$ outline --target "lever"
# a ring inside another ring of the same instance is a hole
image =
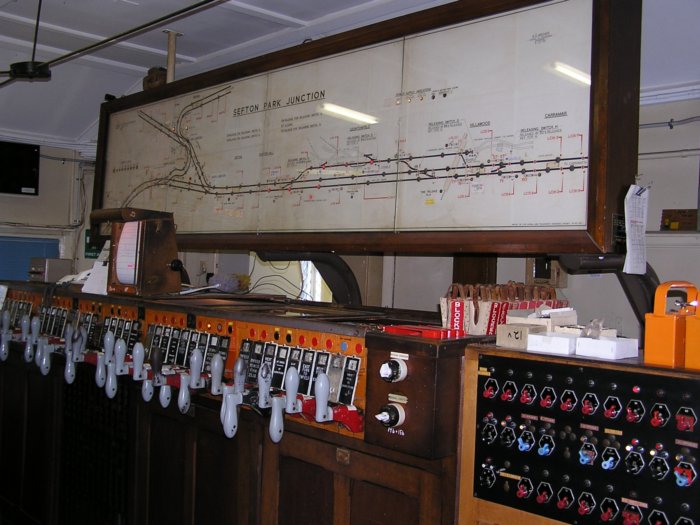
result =
[[[9,311],[3,309],[2,314],[2,333],[4,334],[8,332],[9,332],[10,320],[10,315]]]
[[[103,342],[103,346],[105,357],[105,363],[109,363],[109,362],[113,361],[114,348],[115,344],[115,337],[113,331],[109,331],[105,334]]]
[[[211,384],[210,391],[212,395],[221,395],[223,391],[222,384],[222,378],[224,367],[223,357],[217,352],[213,356],[210,364],[211,380]]]
[[[277,396],[272,398],[271,416],[269,426],[269,434],[270,438],[274,443],[278,443],[282,438],[284,430],[284,417],[283,412],[286,401],[284,396]]]
[[[147,374],[144,366],[145,352],[145,348],[141,342],[136,342],[134,346],[132,353],[133,361],[133,379],[138,382],[147,378]]]
[[[224,384],[222,389],[223,393],[222,402],[220,412],[220,421],[223,426],[224,422],[226,411],[226,395],[233,393],[234,388],[233,385]]]
[[[20,323],[21,331],[21,341],[26,342],[28,337],[30,326],[30,316],[26,314],[22,316]]]
[[[233,438],[237,432],[238,424],[238,406],[243,402],[242,393],[236,392],[224,394],[224,419],[223,424],[224,434],[229,438]]]
[[[290,367],[287,371],[284,382],[286,391],[285,395],[272,397],[271,411],[271,415],[268,432],[271,439],[274,443],[278,443],[282,438],[284,431],[284,412],[291,414],[301,412],[302,406],[301,401],[296,399],[299,383],[299,375],[296,367]]]
[[[330,392],[330,385],[328,376],[323,372],[319,372],[316,378],[314,392],[316,399],[315,421],[319,422],[333,421],[333,409],[328,405],[328,401]]]
[[[289,414],[300,413],[302,410],[302,405],[301,400],[297,400],[297,396],[299,384],[299,374],[296,367],[290,367],[287,372],[285,378],[286,403],[285,412]]]
[[[142,383],[142,387],[141,391],[142,397],[145,402],[150,402],[152,398],[154,393],[154,388],[152,379],[145,379]]]
[[[114,361],[109,361],[111,362],[107,362],[107,374],[105,386],[105,391],[108,398],[112,399],[116,396],[118,384],[117,383],[117,375],[116,370],[117,366]]]
[[[258,408],[267,408],[271,407],[271,394],[270,394],[272,374],[271,373],[271,369],[268,363],[264,363],[260,368],[258,372]]]
[[[67,323],[65,328],[64,335],[64,351],[66,354],[72,350],[73,344],[73,339],[74,329],[72,323]]]
[[[180,383],[178,397],[177,401],[178,407],[181,413],[184,414],[190,409],[191,399],[189,389],[191,381],[190,374],[184,373],[180,373]]]
[[[9,343],[11,336],[9,331],[10,317],[8,310],[4,310],[2,313],[2,331],[0,334],[0,361],[4,361],[7,359],[9,352]]]
[[[171,388],[169,384],[164,384],[160,386],[159,395],[159,402],[163,408],[167,408],[171,400]]]
[[[36,348],[34,354],[34,362],[38,368],[41,364],[42,358],[44,350],[44,344],[45,338],[39,337],[36,341]]]
[[[234,393],[238,393],[242,394],[245,390],[245,381],[247,369],[247,364],[244,358],[238,357],[235,362],[234,367]]]
[[[0,335],[0,361],[4,361],[7,359],[9,352],[9,346],[10,336],[9,332],[3,331]]]
[[[52,351],[47,338],[41,338],[41,347],[42,347],[40,363],[39,364],[42,375],[46,376],[49,374],[51,366],[51,357]]]
[[[189,377],[190,381],[190,387],[194,389],[204,388],[205,384],[205,380],[201,376],[203,357],[201,350],[199,348],[195,348],[190,355],[190,373]]]
[[[98,352],[97,354],[97,358],[95,375],[95,379],[96,385],[100,388],[104,387],[106,382],[105,356],[104,353]]]
[[[116,363],[115,370],[117,375],[128,375],[129,369],[128,365],[125,362],[127,347],[125,340],[120,337],[116,342],[114,347],[115,365]]]
[[[67,384],[71,384],[74,382],[76,375],[76,365],[73,359],[73,354],[74,350],[71,348],[66,348],[66,361],[64,371],[64,378]]]
[[[40,327],[40,322],[38,317],[34,316],[31,320],[30,325],[30,333],[26,339],[26,343],[24,353],[24,359],[27,363],[31,362],[34,357],[34,345],[38,340],[39,331]]]

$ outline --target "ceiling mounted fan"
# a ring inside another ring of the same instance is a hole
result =
[[[40,17],[42,5],[42,0],[38,0],[38,6],[34,34],[31,60],[12,63],[9,70],[5,71],[0,71],[0,75],[9,76],[11,81],[12,80],[47,81],[51,79],[51,73],[48,62],[39,62],[35,60],[38,32],[40,21]]]
[[[1,88],[17,80],[42,81],[47,81],[51,79],[50,66],[57,65],[98,50],[171,21],[190,15],[207,8],[228,1],[226,0],[203,0],[156,19],[87,46],[44,62],[35,61],[35,56],[42,1],[39,0],[34,36],[32,57],[30,61],[17,62],[10,64],[10,70],[0,71],[0,76],[10,77],[0,83]]]

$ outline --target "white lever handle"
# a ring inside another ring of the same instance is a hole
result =
[[[141,342],[137,342],[134,346],[132,353],[133,361],[133,380],[138,381],[146,379],[146,372],[143,365],[145,358],[145,348]]]
[[[218,395],[222,394],[222,378],[224,367],[224,363],[223,358],[217,351],[213,356],[210,364],[211,372],[211,386],[210,390],[212,395]]]
[[[283,412],[286,401],[285,396],[278,396],[272,398],[271,418],[269,424],[269,434],[270,438],[274,443],[278,443],[282,438],[284,431],[284,416]]]
[[[164,384],[160,386],[159,397],[159,402],[163,408],[167,408],[171,400],[171,388],[169,384]]]
[[[113,399],[116,395],[117,391],[117,382],[116,365],[113,361],[107,363],[107,374],[105,386],[105,390],[106,394],[109,399]]]
[[[22,316],[20,324],[21,328],[21,340],[22,342],[26,342],[28,338],[29,331],[30,325],[30,317],[26,314]]]
[[[9,311],[5,310],[3,310],[2,315],[2,333],[4,334],[8,332],[9,331],[10,321],[10,315]]]
[[[31,336],[32,338],[32,342],[36,342],[39,336],[40,326],[40,320],[38,316],[34,316],[31,320],[30,325]]]
[[[76,365],[72,355],[74,350],[66,350],[66,361],[64,371],[64,378],[67,384],[71,384],[74,382],[76,375]]]
[[[39,363],[40,370],[42,375],[46,376],[49,374],[51,366],[51,349],[46,338],[41,338],[42,342],[42,346],[41,359]]]
[[[105,357],[105,362],[108,363],[113,361],[113,357],[115,341],[115,337],[113,332],[109,331],[104,335],[103,345]]]
[[[190,386],[194,389],[203,388],[205,383],[201,377],[201,373],[203,360],[203,356],[201,351],[199,348],[195,348],[192,352],[190,358]]]
[[[72,350],[73,346],[73,337],[74,331],[72,323],[68,323],[65,328],[64,337],[65,343],[64,347],[64,351],[66,355]]]
[[[145,402],[150,402],[153,397],[154,391],[153,381],[149,379],[145,379],[142,384],[142,388],[141,391],[142,397]]]
[[[34,352],[33,343],[31,337],[32,336],[29,336],[26,341],[25,345],[24,354],[23,354],[25,362],[30,363],[32,360],[34,356]]]
[[[0,361],[4,361],[7,359],[9,352],[9,343],[11,335],[7,332],[3,332],[0,336]]]
[[[258,408],[269,408],[271,405],[271,396],[270,392],[272,375],[270,367],[268,363],[264,363],[260,368],[258,374]]]
[[[229,393],[224,396],[225,413],[223,425],[224,433],[228,438],[233,438],[237,432],[238,424],[238,406],[242,401],[242,395],[239,393]]]
[[[128,365],[125,364],[125,359],[126,355],[127,347],[125,340],[119,337],[115,344],[114,350],[116,366],[116,375],[127,375],[129,370],[128,369]]]
[[[96,385],[100,388],[104,387],[106,382],[106,378],[105,357],[103,353],[97,353],[97,359],[95,375],[95,379]]]
[[[247,363],[242,357],[238,357],[235,362],[234,367],[234,393],[240,393],[242,394],[245,390],[245,383],[247,368]]]
[[[189,389],[190,383],[190,375],[186,373],[180,373],[180,384],[177,402],[180,412],[184,414],[189,410],[191,401]]]
[[[34,361],[38,368],[41,364],[42,357],[44,352],[45,338],[40,337],[36,341],[36,348],[34,356]]]
[[[291,414],[301,412],[301,401],[296,398],[298,392],[299,382],[299,377],[298,370],[294,367],[290,367],[287,371],[285,378],[286,401],[285,412]]]
[[[222,402],[220,412],[220,417],[222,426],[224,423],[226,411],[226,394],[232,394],[234,389],[233,385],[224,384],[222,389],[223,391]]]
[[[328,376],[323,372],[319,372],[316,378],[314,390],[316,401],[315,420],[318,422],[325,422],[333,420],[333,413],[332,408],[328,406],[328,402],[330,391],[330,385]]]

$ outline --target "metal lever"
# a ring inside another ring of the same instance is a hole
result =
[[[107,374],[105,386],[105,391],[108,398],[112,399],[116,396],[118,384],[117,381],[117,374],[116,372],[117,366],[114,360],[106,363],[107,370]]]
[[[30,333],[27,338],[24,353],[24,359],[27,363],[31,362],[34,357],[34,346],[38,341],[39,332],[40,326],[40,322],[39,317],[35,316],[31,319],[30,326]]]
[[[105,335],[103,341],[103,348],[105,356],[105,363],[109,363],[109,362],[113,361],[115,341],[115,337],[113,331],[108,331]]]
[[[223,391],[222,384],[222,380],[224,365],[223,357],[218,352],[213,355],[210,365],[211,375],[211,384],[210,391],[212,395],[221,395]]]
[[[271,410],[271,415],[268,432],[271,439],[274,443],[278,443],[282,438],[284,431],[284,412],[292,414],[301,412],[302,406],[301,401],[296,399],[299,383],[299,375],[296,367],[290,367],[287,371],[285,378],[285,395],[272,397]]]
[[[7,359],[9,352],[9,342],[11,338],[11,335],[9,331],[10,317],[8,310],[3,310],[2,315],[2,331],[0,334],[0,361],[4,361]]]
[[[328,405],[328,401],[330,392],[330,384],[328,376],[323,372],[319,372],[316,378],[314,390],[316,401],[315,420],[318,422],[325,422],[333,420],[333,409]]]
[[[122,375],[128,375],[129,371],[129,366],[125,362],[126,355],[127,349],[127,345],[125,339],[119,338],[116,342],[114,347],[115,367],[116,374],[119,376]]]
[[[135,343],[132,351],[133,365],[133,379],[136,381],[141,381],[147,378],[147,374],[144,367],[145,353],[145,348],[141,342]]]
[[[189,390],[191,382],[190,374],[184,373],[180,373],[180,383],[177,404],[178,404],[178,408],[183,415],[189,410],[191,402],[191,398]]]
[[[205,380],[201,376],[203,357],[201,350],[199,348],[195,348],[192,352],[190,358],[190,372],[189,379],[191,388],[196,389],[204,388],[205,384]]]
[[[271,395],[270,393],[272,376],[270,367],[268,363],[264,363],[260,368],[258,372],[258,408],[267,408],[271,407]]]
[[[224,419],[223,424],[224,434],[229,438],[233,438],[237,432],[238,426],[238,408],[242,401],[242,393],[232,392],[224,395]]]
[[[96,385],[100,388],[104,387],[106,382],[106,378],[105,357],[104,353],[98,352],[97,357],[95,375],[95,379]]]

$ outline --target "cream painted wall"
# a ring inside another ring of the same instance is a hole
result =
[[[88,204],[92,197],[93,171],[92,163],[82,161],[77,153],[71,150],[42,146],[40,150],[40,179],[38,196],[29,196],[0,194],[0,235],[58,239],[60,248],[60,257],[74,259],[74,272],[91,266],[91,262],[87,263],[82,260],[83,230],[81,216],[88,213]],[[79,256],[76,261],[76,252]]]

